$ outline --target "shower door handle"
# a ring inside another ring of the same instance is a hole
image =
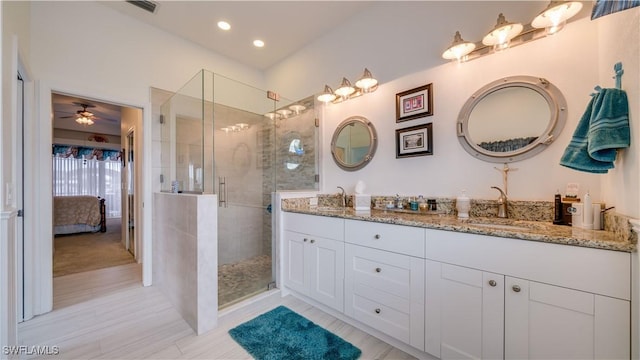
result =
[[[219,203],[219,207],[228,207],[227,200],[227,192],[226,181],[226,177],[219,177],[219,186],[218,193]]]

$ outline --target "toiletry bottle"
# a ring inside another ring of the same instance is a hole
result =
[[[588,191],[584,196],[583,203],[583,212],[582,227],[585,229],[593,229],[593,206],[591,197]]]
[[[401,209],[403,208],[403,202],[399,195],[400,194],[397,194],[395,200],[395,202],[396,208]]]
[[[557,189],[557,192],[554,197],[554,217],[553,224],[563,224],[563,214],[562,212],[563,208],[562,204],[561,195]]]
[[[418,207],[420,212],[422,213],[426,213],[428,210],[428,205],[426,201],[422,195],[420,195],[418,199]]]
[[[411,210],[416,211],[418,210],[418,203],[416,199],[415,198],[411,198],[410,202],[410,206]]]
[[[466,190],[462,190],[462,194],[457,197],[456,200],[456,209],[458,214],[458,218],[463,219],[469,218],[470,204],[470,199],[466,194]]]

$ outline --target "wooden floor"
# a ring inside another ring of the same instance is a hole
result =
[[[413,359],[413,357],[293,297],[270,296],[222,316],[218,328],[198,337],[157,288],[141,286],[141,271],[138,263],[116,267],[59,277],[54,282],[55,298],[54,310],[19,325],[19,339],[21,345],[59,347],[59,354],[42,356],[47,359],[250,359],[250,355],[239,346],[226,332],[230,329],[280,305],[284,305],[350,342],[362,350],[361,359]]]

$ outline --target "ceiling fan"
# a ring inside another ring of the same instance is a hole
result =
[[[92,125],[96,119],[95,115],[91,112],[86,109],[95,107],[95,105],[88,104],[76,102],[73,102],[74,105],[81,106],[83,110],[78,110],[75,115],[60,117],[63,118],[75,118],[75,121],[80,124],[85,126]]]

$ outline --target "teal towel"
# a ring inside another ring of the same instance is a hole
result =
[[[619,89],[601,89],[599,93],[595,94],[590,101],[560,161],[561,165],[577,170],[592,173],[607,173],[609,169],[613,168],[616,155],[616,149],[628,147],[630,143],[630,133],[628,119],[628,105],[626,93]]]
[[[590,157],[596,160],[606,162],[614,162],[616,157],[616,149],[629,147],[630,143],[630,133],[628,113],[628,99],[625,91],[615,88],[602,89],[597,96],[593,105],[593,110],[589,126],[588,141],[588,152]]]

